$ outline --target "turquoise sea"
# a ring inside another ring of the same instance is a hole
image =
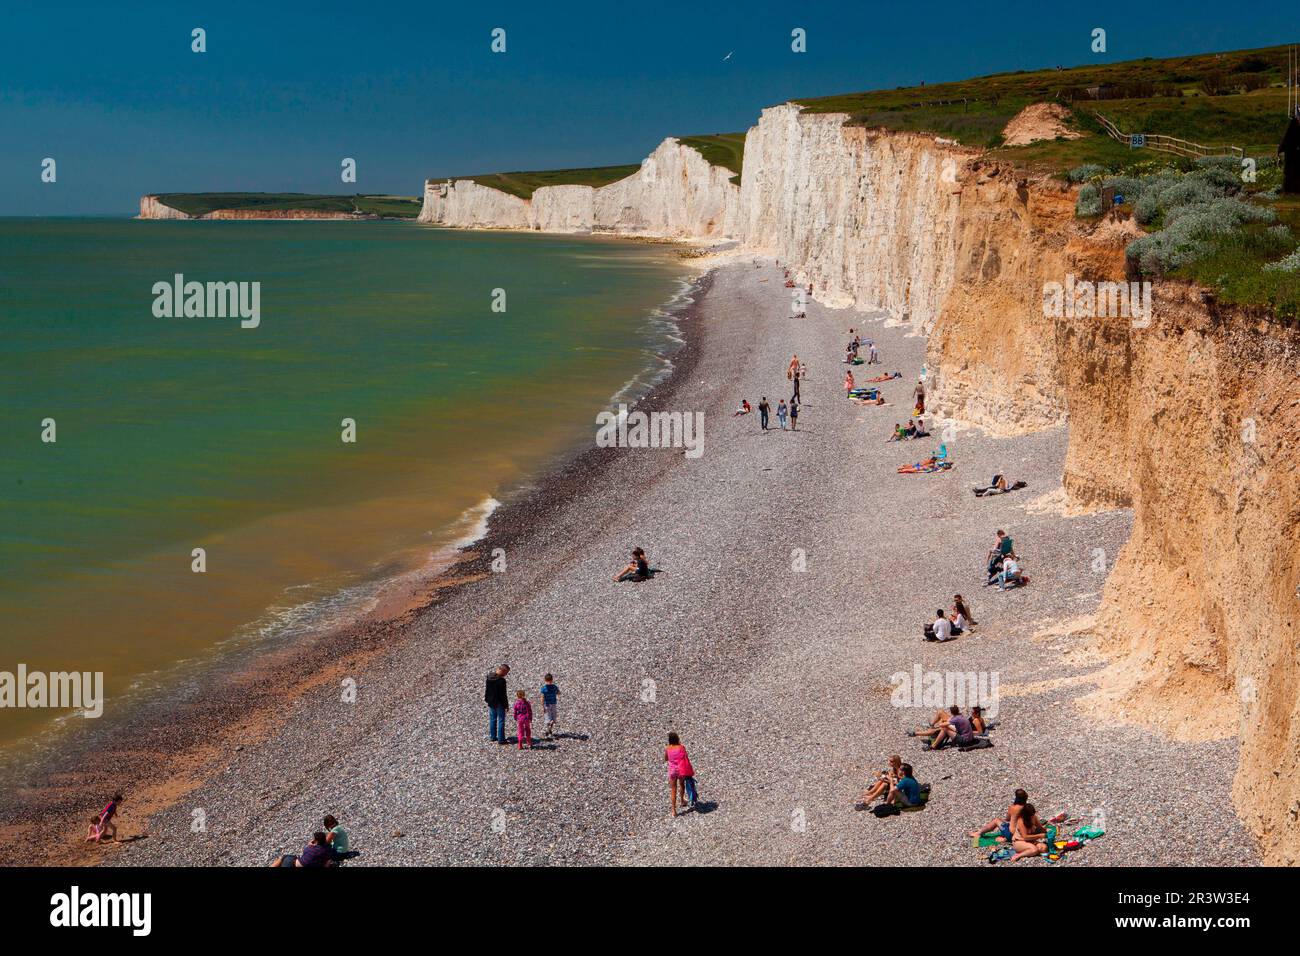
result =
[[[684,294],[686,270],[669,247],[577,237],[457,232],[398,222],[162,222],[109,219],[0,219],[0,488],[0,669],[104,671],[109,711],[133,690],[230,642],[275,641],[355,606],[376,582],[420,568],[479,529],[495,498],[566,451],[593,440],[595,415],[617,395],[634,395],[664,371],[677,340],[670,311]],[[179,273],[189,282],[260,282],[260,325],[242,329],[238,317],[156,318],[153,287]],[[0,710],[0,744],[11,743],[51,720],[49,711]],[[355,421],[356,442],[343,442],[343,419]],[[195,548],[205,550],[206,571],[193,571]]]

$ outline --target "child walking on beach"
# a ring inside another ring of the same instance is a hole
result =
[[[543,704],[544,716],[546,723],[545,733],[548,738],[552,737],[557,717],[557,704],[560,691],[554,681],[553,675],[548,673],[544,675],[544,682],[540,690]]]
[[[533,713],[531,703],[527,700],[525,691],[521,688],[517,693],[517,698],[513,708],[513,715],[517,724],[518,749],[532,749],[531,724]]]

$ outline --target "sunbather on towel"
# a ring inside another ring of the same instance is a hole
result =
[[[1044,854],[1047,850],[1047,829],[1039,818],[1033,805],[1026,803],[1012,825],[1012,845],[1017,852],[1010,858],[1009,862],[1016,862],[1022,858]]]
[[[1014,800],[1003,817],[991,821],[979,830],[970,832],[969,836],[974,839],[997,832],[997,842],[1002,843],[1010,842],[1013,837],[1013,828],[1022,810],[1028,803],[1028,794],[1022,789],[1017,789],[1014,793]]]

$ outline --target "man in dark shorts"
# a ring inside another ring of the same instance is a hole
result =
[[[762,430],[767,430],[768,428],[770,406],[765,396],[763,396],[758,407],[760,415],[760,423]]]

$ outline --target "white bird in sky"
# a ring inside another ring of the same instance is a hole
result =
[[[724,57],[724,61],[729,60],[734,52],[735,51],[731,51]]]

